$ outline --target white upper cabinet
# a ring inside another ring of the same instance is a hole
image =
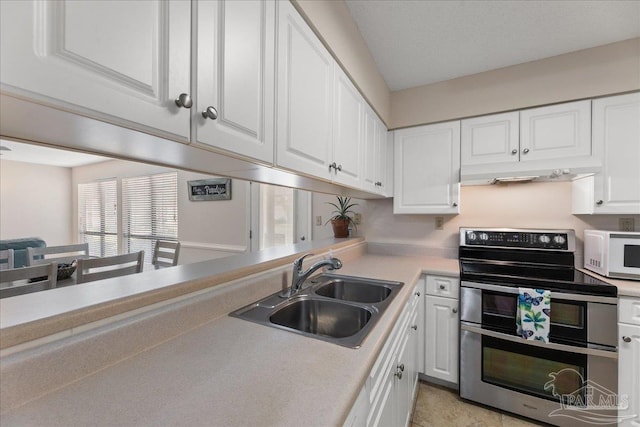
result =
[[[602,160],[602,172],[573,182],[573,214],[640,214],[640,93],[629,94],[597,99],[593,100],[593,155]]]
[[[193,123],[196,141],[218,148],[273,164],[275,105],[275,6],[274,0],[228,1],[197,2],[197,107],[193,113]]]
[[[460,158],[460,121],[448,122],[405,129],[395,131],[394,150],[394,214],[455,214],[459,212]]]
[[[332,174],[329,168],[332,147],[334,75],[334,61],[332,57],[291,4],[287,1],[277,2],[278,13],[277,74],[277,132],[276,165],[326,179],[332,179]]]
[[[157,0],[114,2],[45,0],[41,1],[0,1],[1,37],[0,76],[3,90],[84,115],[183,141],[188,141],[190,130],[190,110],[177,106],[174,101],[182,93],[190,95],[190,57],[191,3],[187,1],[169,1]]]
[[[361,188],[362,172],[362,154],[363,136],[364,102],[362,97],[350,80],[336,63],[335,70],[335,83],[333,145],[332,168],[334,175],[334,181],[357,188]]]
[[[587,100],[524,110],[520,111],[520,161],[524,162],[549,159],[566,158],[576,156],[591,156],[591,101]]]
[[[518,162],[520,153],[519,144],[519,112],[511,112],[461,120],[461,165],[471,165]]]
[[[388,175],[388,167],[390,166],[387,161],[389,155],[388,133],[385,125],[378,117],[376,113],[367,105],[365,104],[364,119],[363,154],[362,185],[363,190],[388,196],[393,196],[389,193],[391,190],[391,181]]]

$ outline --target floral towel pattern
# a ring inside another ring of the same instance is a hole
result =
[[[550,304],[551,300],[550,291],[546,290],[525,288],[519,288],[519,293],[516,314],[516,320],[517,334],[528,340],[537,340],[545,342],[549,342],[550,318]]]

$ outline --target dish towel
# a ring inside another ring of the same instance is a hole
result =
[[[537,340],[549,343],[551,291],[547,290],[524,288],[519,288],[519,293],[516,314],[516,320],[517,334],[523,338],[529,340]]]

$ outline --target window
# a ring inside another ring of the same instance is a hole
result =
[[[83,184],[78,184],[78,207],[79,239],[81,243],[89,243],[89,254],[95,256],[110,256],[118,254],[118,245],[117,222],[118,214],[117,191],[117,184],[116,179],[108,180]]]
[[[151,263],[156,240],[166,240],[175,241],[178,237],[177,179],[177,172],[168,173],[122,179],[122,190],[123,236],[124,252],[128,253],[145,250],[145,263]]]

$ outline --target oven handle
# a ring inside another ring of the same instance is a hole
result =
[[[617,351],[613,351],[571,346],[562,344],[552,343],[546,343],[534,340],[526,340],[520,337],[489,330],[464,322],[461,322],[461,330],[465,330],[470,332],[488,336],[516,343],[535,346],[549,349],[562,351],[566,352],[583,354],[587,355],[618,359]]]
[[[617,305],[617,297],[609,297],[579,294],[566,293],[555,291],[551,291],[551,298],[554,299],[576,301],[603,303]],[[518,294],[519,292],[518,287],[502,286],[476,282],[462,281],[461,283],[461,287],[473,288],[511,294]]]

